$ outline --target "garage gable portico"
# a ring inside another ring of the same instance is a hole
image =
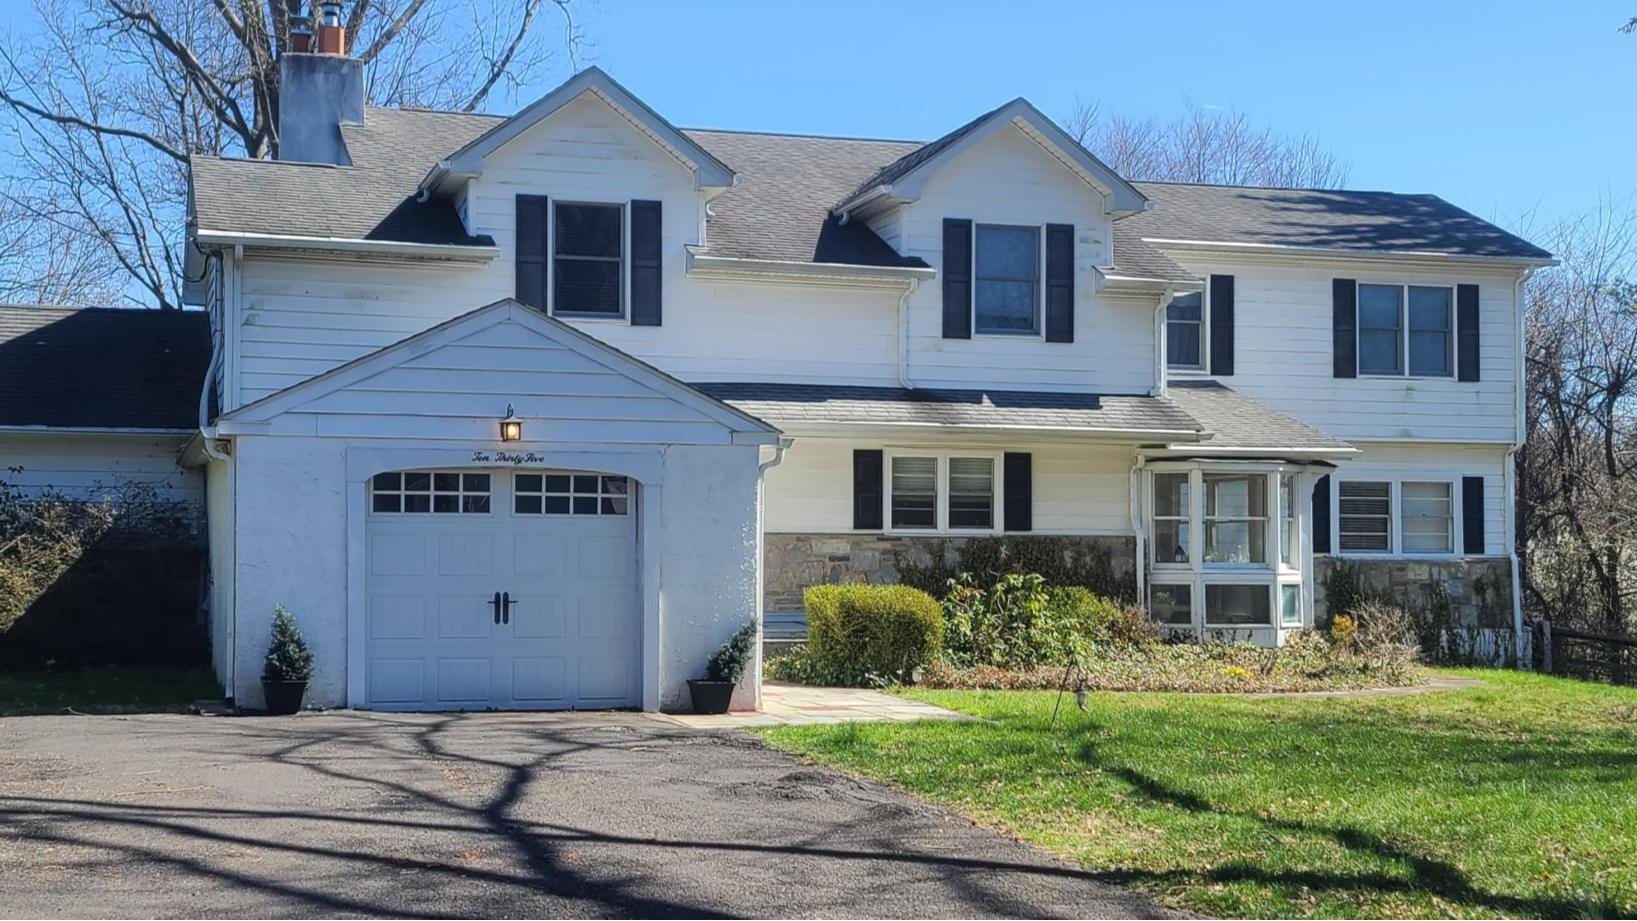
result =
[[[309,701],[381,709],[543,709],[639,706],[649,710],[687,708],[686,679],[698,676],[710,652],[739,626],[757,618],[757,490],[764,449],[778,444],[777,430],[526,306],[503,300],[233,412],[216,427],[235,474],[237,558],[265,561],[215,576],[231,579],[236,697],[254,706],[271,607],[282,603],[296,613],[319,661]],[[499,422],[511,411],[523,429],[516,441],[502,441]],[[758,674],[740,690],[739,703],[754,706]]]

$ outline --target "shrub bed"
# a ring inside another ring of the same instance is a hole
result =
[[[825,668],[840,673],[878,675],[897,680],[907,680],[917,668],[937,655],[942,648],[945,627],[943,613],[935,600],[924,592],[902,585],[849,584],[812,586],[806,590],[803,597],[810,640],[803,655],[820,660]]]
[[[66,667],[103,664],[192,665],[208,661],[208,648],[197,615],[199,578],[205,555],[193,506],[163,498],[151,486],[131,485],[112,490],[104,499],[88,500],[56,493],[26,494],[0,482],[0,665],[7,668]]]

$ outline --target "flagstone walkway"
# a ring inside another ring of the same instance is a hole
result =
[[[735,711],[725,715],[679,714],[652,714],[653,717],[692,728],[713,729],[776,725],[826,724],[860,721],[909,721],[921,719],[971,720],[971,716],[873,690],[844,688],[826,688],[767,682],[762,689],[763,709],[758,711]]]

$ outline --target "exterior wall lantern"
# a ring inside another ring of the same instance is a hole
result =
[[[502,442],[516,442],[522,439],[522,421],[518,419],[513,406],[508,404],[505,418],[499,421],[500,435]]]

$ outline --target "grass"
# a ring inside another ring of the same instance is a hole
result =
[[[103,714],[116,713],[180,712],[197,699],[220,697],[222,692],[209,668],[157,666],[105,666],[93,668],[61,671],[0,671],[0,717],[64,713],[70,711]]]
[[[1155,893],[1165,903],[1209,914],[1248,917],[1630,917],[1637,909],[1637,691],[1508,672],[1472,671],[1484,686],[1414,695],[1359,698],[1259,698],[1165,694],[1094,694],[1083,714],[1068,695],[1054,731],[1047,729],[1056,694],[1036,691],[908,691],[905,696],[978,715],[986,721],[779,727],[763,731],[773,746],[891,783]]]

